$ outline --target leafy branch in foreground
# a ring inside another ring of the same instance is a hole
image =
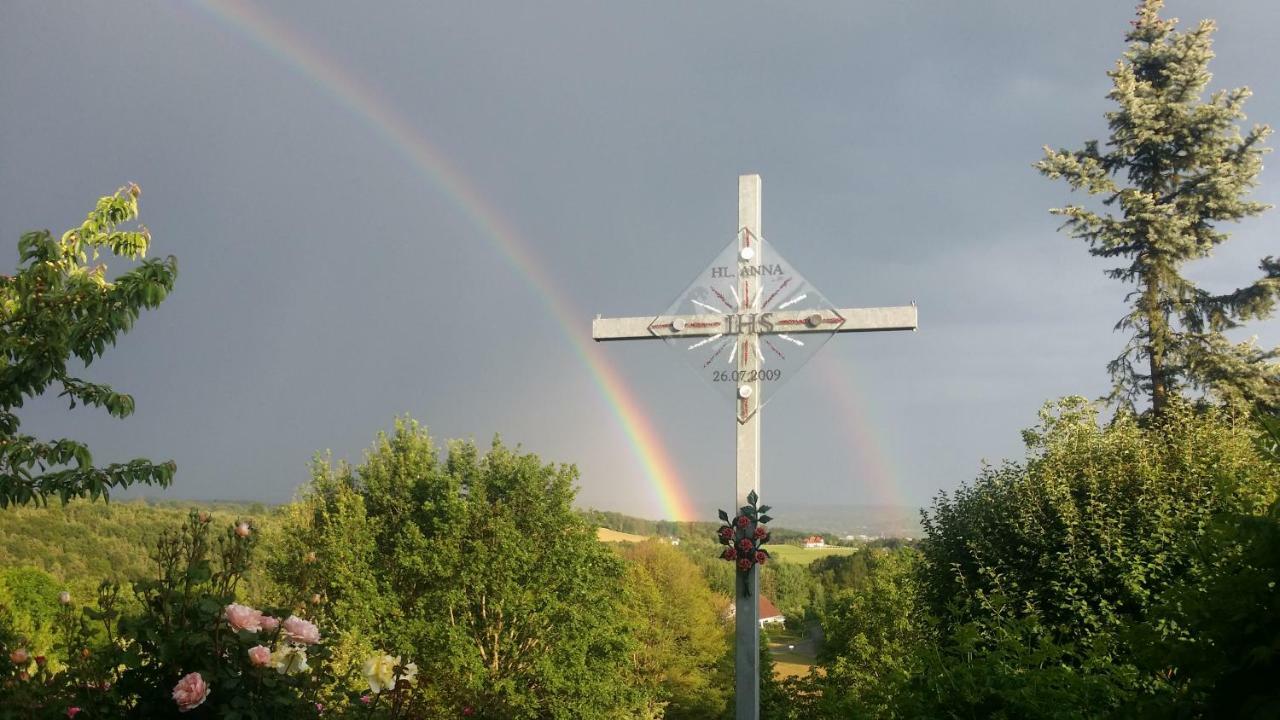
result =
[[[176,258],[145,259],[151,236],[145,226],[123,227],[137,216],[140,188],[132,183],[99,200],[84,222],[56,239],[46,230],[23,233],[18,245],[20,260],[15,276],[0,275],[0,507],[45,502],[53,494],[65,502],[74,497],[107,498],[109,489],[137,484],[169,486],[177,466],[171,461],[157,464],[142,458],[95,468],[88,446],[73,439],[42,440],[20,433],[20,420],[15,410],[55,385],[73,408],[78,404],[101,407],[116,417],[126,417],[134,411],[134,399],[107,386],[73,376],[67,366],[72,356],[87,367],[132,326],[143,308],[156,308],[172,290],[177,271]],[[102,251],[138,264],[112,280],[107,278],[105,264],[97,262]]]

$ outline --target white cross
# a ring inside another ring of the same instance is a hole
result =
[[[754,491],[759,496],[761,383],[767,381],[760,344],[761,336],[777,336],[801,346],[805,341],[790,336],[816,333],[915,330],[918,326],[916,305],[890,307],[817,310],[788,310],[786,301],[771,309],[769,301],[762,302],[764,272],[761,267],[761,179],[759,175],[739,176],[738,269],[728,287],[735,302],[719,297],[729,313],[699,301],[691,301],[710,313],[594,319],[592,329],[595,341],[658,339],[677,337],[701,338],[690,349],[706,342],[732,340],[729,358],[736,361],[736,452],[736,509],[748,503],[747,497]],[[736,645],[736,717],[740,720],[759,720],[759,637],[758,614],[759,582],[758,567],[752,567],[748,581],[750,596],[735,591]]]

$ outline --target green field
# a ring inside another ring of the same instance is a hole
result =
[[[818,559],[838,555],[849,555],[855,553],[858,549],[846,547],[833,547],[809,549],[794,545],[766,545],[771,557],[778,562],[807,565]]]

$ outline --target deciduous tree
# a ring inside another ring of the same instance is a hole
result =
[[[111,489],[139,483],[168,486],[176,469],[173,462],[156,463],[143,459],[95,467],[89,447],[73,439],[42,440],[21,433],[17,409],[52,387],[74,407],[78,404],[102,407],[115,417],[126,417],[134,411],[134,399],[106,385],[81,379],[68,364],[73,358],[87,367],[132,326],[143,308],[156,308],[172,289],[177,270],[175,259],[144,259],[151,240],[146,227],[126,228],[125,224],[137,217],[139,188],[132,184],[100,200],[81,225],[55,239],[48,230],[25,232],[18,243],[20,265],[15,276],[0,276],[0,507],[44,501],[52,494],[65,502],[74,497],[105,498]],[[139,263],[111,280],[105,265],[97,262],[102,252]]]
[[[645,700],[632,669],[633,639],[624,608],[623,560],[596,539],[595,532],[572,507],[577,473],[572,466],[545,464],[536,456],[513,451],[496,441],[485,454],[468,442],[453,442],[442,456],[424,428],[403,419],[390,435],[381,435],[359,467],[318,462],[307,505],[283,531],[292,540],[283,551],[290,560],[276,567],[282,586],[309,588],[324,598],[318,616],[358,641],[414,657],[428,683],[422,716],[454,716],[469,707],[476,718],[631,718],[640,715]]]

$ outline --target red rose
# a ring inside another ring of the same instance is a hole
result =
[[[744,516],[737,516],[736,521],[738,527],[743,528],[747,527],[750,521],[748,517]]]
[[[752,566],[752,561],[747,558],[743,558],[738,561],[737,566],[740,571],[745,571],[749,570]]]
[[[721,528],[719,532],[719,536],[726,539],[730,538],[733,534],[733,528],[726,526]]]
[[[755,555],[755,562],[758,564],[764,564],[768,557],[765,553],[761,551],[757,551]]]
[[[731,547],[729,547],[722,552],[722,557],[727,560],[735,560],[737,553],[735,549]]]
[[[763,539],[767,534],[767,529],[763,526],[757,526],[754,532],[754,536],[758,539]]]
[[[752,540],[748,538],[745,538],[739,541],[739,548],[745,551],[749,551],[753,548],[753,544]]]

